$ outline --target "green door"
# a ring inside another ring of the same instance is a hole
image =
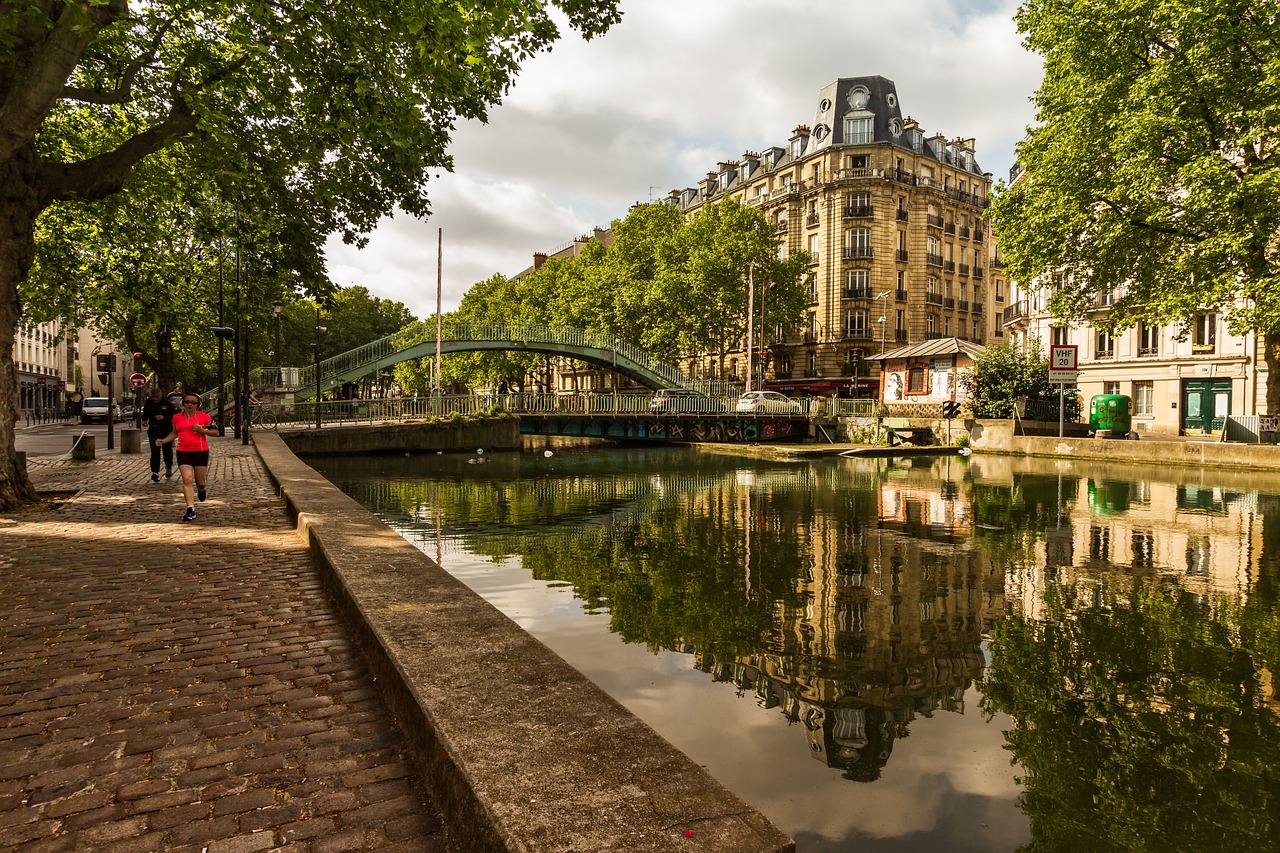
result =
[[[1182,396],[1182,432],[1188,435],[1217,433],[1221,431],[1223,419],[1231,412],[1231,379],[1220,380],[1188,380],[1184,382]]]

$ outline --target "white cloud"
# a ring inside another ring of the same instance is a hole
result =
[[[737,158],[744,150],[784,144],[795,125],[812,121],[818,89],[839,77],[879,75],[895,81],[903,108],[929,132],[976,138],[978,162],[998,179],[1008,174],[1015,146],[1034,116],[1030,99],[1042,78],[1039,59],[1025,51],[1011,19],[1017,4],[1011,0],[902,0],[894,5],[825,0],[799,4],[787,0],[623,0],[623,22],[591,43],[572,36],[527,64],[513,90],[486,123],[461,123],[452,147],[456,171],[430,180],[433,215],[424,222],[402,215],[384,220],[363,251],[332,241],[327,250],[331,276],[340,284],[363,284],[379,296],[402,301],[419,317],[435,311],[437,228],[444,230],[444,308],[451,309],[471,285],[496,273],[515,274],[529,265],[534,251],[550,251],[625,214],[630,205],[694,184],[720,160]]]

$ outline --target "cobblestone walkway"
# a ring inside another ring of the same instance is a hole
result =
[[[90,464],[37,456],[28,465],[40,491],[73,490],[77,495],[60,509],[0,518],[0,851],[169,851],[207,853],[451,850],[438,810],[422,791],[404,754],[403,744],[305,550],[293,531],[252,449],[227,440],[215,443],[208,498],[191,524],[178,521],[183,509],[179,477],[151,484],[145,455],[105,455]]]

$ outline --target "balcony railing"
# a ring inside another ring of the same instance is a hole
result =
[[[945,224],[943,218],[939,215],[931,214],[927,214],[926,219],[927,225],[940,228]]]
[[[904,342],[908,341],[908,331],[905,329],[895,329],[895,342]]]
[[[984,312],[984,308],[983,303],[978,301],[974,301],[971,306],[971,312],[974,314],[981,314]]]
[[[896,212],[896,218],[898,221],[907,222],[908,220],[908,210],[904,209],[898,209]]]
[[[930,266],[942,267],[943,263],[943,259],[941,255],[926,253],[926,264]]]
[[[955,272],[955,261],[948,260],[943,262],[943,267],[944,271],[949,272]]]
[[[895,292],[895,296],[896,300],[901,301],[906,301],[908,297],[908,291],[905,289],[897,289]]]
[[[818,226],[819,222],[819,218],[818,214],[809,214],[806,218],[806,225],[810,227]]]
[[[1004,261],[1001,258],[997,257],[990,260],[990,267],[994,269],[1004,269],[1006,265]]]
[[[1099,350],[1095,352],[1095,359],[1101,360],[1114,359],[1115,357],[1115,351],[1113,347],[1105,350]]]
[[[1025,300],[1021,300],[1008,306],[1003,310],[1002,319],[1003,323],[1007,324],[1028,317],[1027,303]]]
[[[967,300],[958,300],[956,306],[959,311],[963,311],[968,312],[970,304]]]
[[[980,243],[984,241],[984,227],[979,227],[974,230],[973,240]]]
[[[873,216],[873,207],[870,205],[851,205],[845,207],[843,211],[844,218],[865,218]]]
[[[943,303],[943,307],[949,309],[954,309],[956,305],[956,300],[952,297],[944,297]]]
[[[869,299],[872,295],[870,285],[866,286],[846,286],[842,292],[842,298],[847,299]]]
[[[1138,353],[1139,357],[1151,357],[1159,355],[1159,346],[1145,346],[1139,348]]]
[[[969,239],[970,235],[970,230],[968,226],[962,226],[958,228],[958,236],[963,239]]]
[[[899,262],[907,262],[909,257],[907,250],[896,250],[896,260]]]
[[[845,328],[843,331],[843,338],[846,340],[857,340],[861,341],[866,340],[868,341],[872,339],[872,331],[868,328]]]
[[[963,276],[968,276],[970,272],[970,265],[962,263],[959,266],[959,274]]]
[[[843,250],[843,257],[845,260],[873,258],[873,251],[871,246],[846,246]]]
[[[982,266],[974,265],[972,272],[972,276],[977,279],[983,279],[985,275]]]
[[[784,220],[780,221],[776,224],[776,231],[779,233],[785,233],[788,229],[788,222]]]
[[[942,294],[925,292],[924,298],[925,304],[932,304],[941,306],[943,302]]]
[[[944,226],[944,233],[950,235],[956,235],[956,225],[952,222],[947,222]]]

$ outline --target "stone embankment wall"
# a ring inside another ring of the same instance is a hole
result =
[[[795,842],[567,663],[290,452],[283,433],[260,432],[255,435],[257,450],[371,665],[383,693],[405,733],[417,766],[441,805],[459,848],[470,851],[703,851],[707,853],[794,853]],[[455,435],[366,426],[288,434],[289,444],[308,445],[309,452],[352,453],[369,451],[497,448],[520,443],[515,420],[481,429],[459,427]]]
[[[1197,440],[1096,438],[1014,435],[1014,422],[1002,420],[969,421],[971,445],[975,452],[979,452],[1059,458],[1073,456],[1094,460],[1170,465],[1181,465],[1258,470],[1280,470],[1280,446],[1228,443],[1211,440]]]

